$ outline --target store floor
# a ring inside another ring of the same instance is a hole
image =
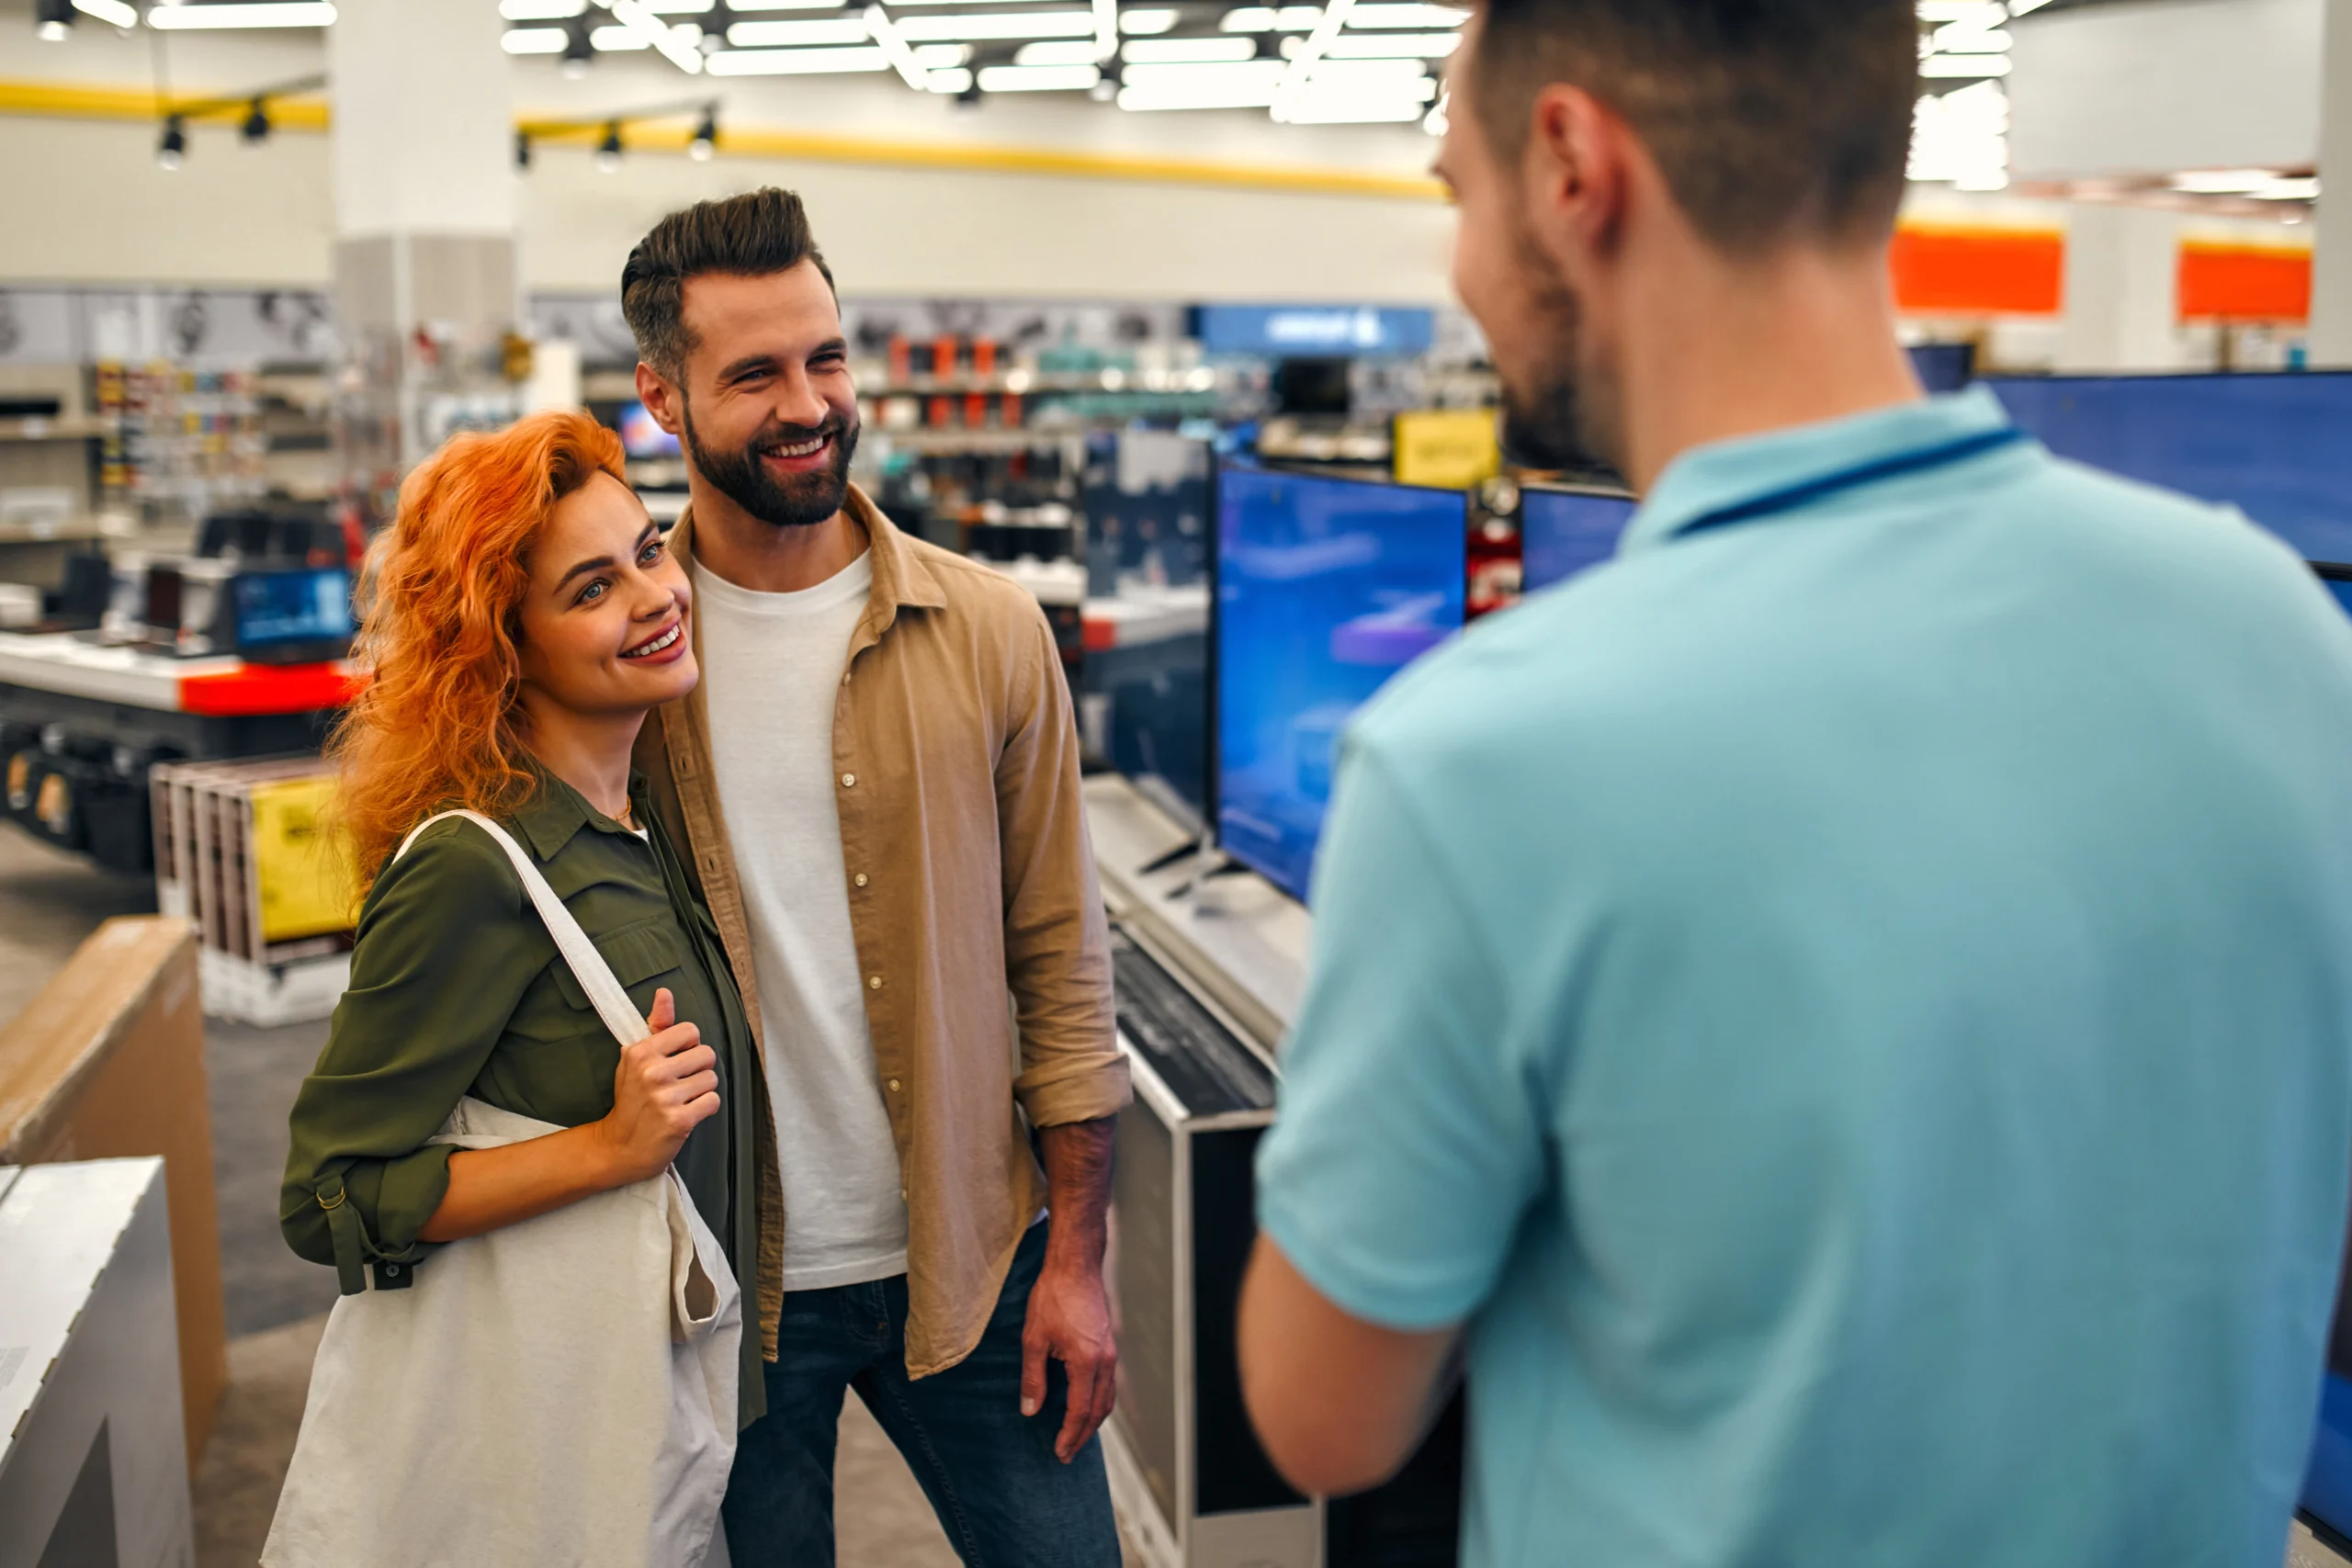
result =
[[[294,1258],[278,1236],[276,1215],[290,1100],[325,1036],[323,1022],[265,1031],[209,1020],[207,1048],[232,1382],[194,1483],[198,1568],[254,1568],[298,1429],[313,1355],[336,1293],[332,1271]],[[0,1019],[12,1019],[105,918],[153,910],[152,882],[112,876],[0,823]],[[846,1568],[954,1568],[956,1560],[911,1474],[854,1398],[844,1408],[835,1496],[840,1562]]]

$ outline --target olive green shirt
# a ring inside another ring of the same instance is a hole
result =
[[[568,1128],[610,1112],[620,1046],[601,1021],[499,846],[477,826],[457,818],[432,826],[378,877],[357,920],[350,987],[334,1014],[328,1041],[291,1111],[291,1143],[281,1198],[281,1230],[298,1255],[341,1269],[346,1294],[360,1286],[362,1264],[376,1265],[379,1287],[404,1284],[412,1265],[429,1270],[432,1246],[416,1238],[447,1193],[449,1146],[428,1144],[463,1096]],[[545,774],[538,794],[504,821],[644,1013],[663,987],[717,1055],[722,1112],[701,1122],[680,1151],[675,1168],[751,1297],[769,1259],[760,1257],[756,1160],[765,1088],[741,1000],[714,927],[644,800],[642,779],[631,779],[632,816],[650,829],[644,839],[596,811],[570,785]],[[763,1411],[760,1336],[744,1335],[742,1420]],[[343,1227],[361,1256],[340,1256],[330,1213],[339,1190],[359,1223]]]

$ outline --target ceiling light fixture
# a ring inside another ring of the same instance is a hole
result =
[[[1122,109],[1147,111],[1227,108],[1264,108],[1272,106],[1285,68],[1280,61],[1264,60],[1235,64],[1189,65],[1132,65],[1125,68],[1117,101]]]
[[[70,37],[75,13],[70,0],[37,0],[35,35],[40,41],[52,43],[64,41]]]
[[[594,164],[599,172],[608,175],[617,173],[621,166],[625,151],[620,122],[616,120],[607,124],[605,135],[594,155]]]
[[[933,94],[950,96],[958,96],[975,85],[974,73],[970,69],[960,67],[933,69],[927,75],[926,90]]]
[[[701,74],[706,60],[697,43],[700,29],[691,25],[674,27],[663,21],[648,0],[609,0],[608,7],[613,17],[687,74]],[[695,14],[707,9],[707,2],[695,7]]]
[[[1102,79],[1099,68],[1091,62],[1081,65],[1035,66],[1011,65],[985,67],[977,73],[976,84],[983,93],[1059,91],[1091,92]]]
[[[1095,63],[1094,42],[1091,38],[1080,39],[1058,39],[1036,41],[1022,45],[1013,56],[1012,63],[1021,66],[1059,66],[1088,65]]]
[[[1095,23],[1095,54],[1097,61],[1110,61],[1119,54],[1118,0],[1093,0],[1092,8]]]
[[[729,76],[848,73],[886,71],[891,68],[888,56],[879,47],[856,47],[724,51],[709,58],[708,70],[713,75]]]
[[[1255,59],[1259,48],[1254,37],[1219,37],[1201,39],[1163,39],[1135,40],[1125,44],[1120,56],[1125,62],[1136,64],[1182,63],[1235,63]]]
[[[167,117],[157,148],[156,160],[160,167],[166,172],[175,172],[182,166],[187,148],[187,138],[184,120],[179,115]]]
[[[119,29],[129,29],[137,27],[139,14],[135,7],[120,0],[73,0],[74,9]]]
[[[714,104],[705,109],[688,146],[689,157],[697,162],[709,162],[715,155],[718,138],[718,106]]]
[[[729,9],[736,13],[761,13],[788,10],[831,10],[836,8],[836,0],[729,0]]]
[[[1092,38],[1095,30],[1091,11],[1057,11],[978,14],[963,13],[917,15],[897,18],[895,27],[902,38],[921,41],[973,41],[1050,38]]]
[[[865,27],[891,66],[910,87],[921,92],[928,89],[928,73],[917,59],[906,38],[894,24],[884,5],[875,4],[867,6],[863,15]]]
[[[1431,136],[1443,138],[1450,130],[1449,109],[1450,106],[1450,93],[1442,91],[1435,104],[1431,106],[1422,122],[1423,130]]]
[[[565,20],[582,15],[586,7],[586,0],[501,0],[499,8],[502,18],[510,22]]]
[[[514,28],[506,29],[502,36],[502,46],[505,52],[517,56],[562,54],[571,39],[567,30],[561,28]]]
[[[1333,39],[1325,58],[1333,60],[1442,59],[1452,54],[1459,45],[1462,35],[1455,32],[1344,35]]]
[[[1321,19],[1322,8],[1318,6],[1286,6],[1278,8],[1268,6],[1242,6],[1227,11],[1220,21],[1219,30],[1229,33],[1310,32]]]
[[[591,31],[584,19],[576,19],[568,27],[566,42],[561,53],[560,73],[568,80],[579,80],[585,77],[594,62],[597,52]]]
[[[1277,122],[1286,119],[1288,107],[1302,96],[1314,71],[1354,9],[1353,0],[1330,0],[1320,21],[1306,40],[1283,74],[1271,110]]]
[[[1353,6],[1347,18],[1347,26],[1362,29],[1419,30],[1456,28],[1467,19],[1469,13],[1464,9],[1435,4],[1391,3],[1387,0],[1370,0]]]
[[[336,20],[336,6],[328,0],[254,0],[250,3],[219,3],[153,6],[145,16],[148,27],[163,30],[194,30],[311,28],[330,28]]]
[[[2007,9],[2011,17],[2019,17],[2041,8],[2050,0],[2008,0]]]
[[[745,49],[864,44],[873,37],[868,25],[860,16],[810,19],[743,21],[735,23],[728,31],[727,41],[731,47]]]
[[[2006,76],[2011,72],[2011,61],[2007,56],[1997,54],[1974,54],[1956,55],[1939,54],[1928,56],[1920,62],[1919,73],[1923,79],[1953,80]]]
[[[1092,101],[1105,103],[1114,101],[1122,84],[1123,74],[1122,62],[1115,58],[1102,63],[1099,69],[1096,82],[1088,93]]]
[[[914,49],[913,52],[918,62],[928,72],[944,71],[968,65],[975,52],[970,45],[952,43],[935,44],[923,45]]]
[[[615,53],[650,51],[653,47],[643,35],[626,26],[617,23],[593,28],[589,35],[593,46],[598,53]]]
[[[1172,8],[1140,8],[1123,11],[1120,19],[1121,31],[1127,36],[1156,36],[1170,32],[1182,18],[1182,12]]]

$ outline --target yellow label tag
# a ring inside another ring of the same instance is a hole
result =
[[[276,943],[349,931],[356,921],[356,879],[344,841],[327,832],[322,819],[335,784],[332,778],[320,777],[262,784],[252,790],[253,855],[264,942]]]
[[[1467,489],[1495,476],[1500,469],[1501,458],[1496,412],[1489,410],[1442,410],[1409,412],[1396,416],[1394,441],[1396,479],[1401,484],[1449,489]]]

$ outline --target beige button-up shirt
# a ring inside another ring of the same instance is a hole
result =
[[[1073,704],[1048,625],[1027,590],[983,566],[904,536],[854,487],[845,509],[868,537],[874,577],[868,606],[851,638],[835,706],[833,760],[847,887],[809,894],[847,897],[878,1072],[910,1207],[908,1371],[917,1378],[951,1368],[974,1349],[997,1303],[1016,1246],[1046,1198],[1027,1130],[1110,1117],[1130,1100],[1128,1072],[1115,1041],[1106,923],[1082,808]],[[762,1024],[749,927],[712,771],[707,707],[699,691],[646,725],[637,751],[658,813],[679,845],[718,925],[756,1036]],[[769,1108],[761,1084],[759,1324],[767,1356],[776,1353],[784,1213]],[[671,536],[682,558],[694,548],[690,513]]]

